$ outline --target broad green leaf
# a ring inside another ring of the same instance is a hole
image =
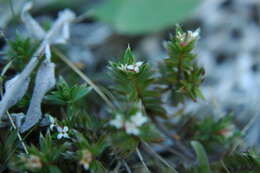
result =
[[[82,86],[74,86],[71,91],[72,97],[72,101],[74,102],[80,99],[90,92],[91,88],[85,85],[80,85]]]
[[[197,156],[197,159],[199,163],[199,169],[200,173],[211,173],[208,160],[207,155],[203,147],[200,143],[196,141],[192,141],[191,144],[195,151]]]
[[[133,55],[132,54],[131,48],[128,46],[128,47],[125,51],[123,58],[123,63],[126,64],[133,64],[135,61],[135,59]]]
[[[95,17],[107,23],[111,24],[114,28],[120,32],[128,34],[140,34],[150,32],[155,32],[164,29],[184,20],[185,18],[189,17],[197,6],[201,0],[107,0],[95,9],[94,16]]]

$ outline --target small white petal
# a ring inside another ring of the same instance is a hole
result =
[[[55,123],[55,119],[51,116],[49,116],[49,120],[51,124],[54,124]]]
[[[50,128],[52,131],[55,126],[54,124],[53,124],[52,125],[51,123]]]
[[[186,35],[185,33],[178,32],[176,36],[178,40],[179,39],[181,42],[185,41]],[[188,32],[189,32],[189,31],[188,30]]]
[[[130,122],[126,122],[125,127],[126,131],[128,134],[139,135],[139,129],[138,128],[134,123]]]
[[[195,30],[197,31],[191,32],[193,31],[188,31],[187,34],[188,34],[187,39],[188,42],[191,41],[199,39],[200,31],[200,29]]]
[[[135,66],[134,71],[137,73],[139,73],[140,69],[139,71],[139,67]]]
[[[121,64],[118,68],[119,70],[123,71],[127,71],[127,65]]]
[[[122,117],[122,115],[116,115],[116,118],[110,121],[109,123],[110,125],[115,127],[118,128],[118,129],[123,127],[123,122],[124,124]]]
[[[200,32],[200,28],[197,29],[197,30],[193,32],[193,37],[198,38],[199,38]]]
[[[66,133],[64,133],[63,136],[65,138],[70,138],[68,134]]]
[[[84,169],[87,170],[89,169],[89,164],[83,164]]]
[[[135,125],[139,127],[140,126],[141,126],[148,121],[147,117],[146,116],[142,116],[144,115],[140,112],[138,112],[133,116],[131,118],[131,122],[135,124]]]
[[[69,129],[66,125],[63,129],[63,132],[68,132]]]
[[[142,61],[139,62],[138,63],[137,61],[136,66],[140,67],[143,63]]]
[[[63,132],[63,128],[59,126],[57,126],[57,130],[60,134],[61,133]]]
[[[135,66],[133,65],[127,65],[127,69],[130,70],[134,70],[135,68]]]
[[[57,135],[57,139],[60,139],[64,136],[62,135],[64,134],[60,133]]]

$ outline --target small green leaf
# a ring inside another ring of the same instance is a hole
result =
[[[80,85],[82,86],[74,87],[73,86],[71,93],[72,91],[72,99],[73,97],[72,101],[74,102],[80,99],[90,92],[91,88],[86,86],[87,85]]]
[[[93,144],[92,150],[93,148],[92,153],[93,153],[95,157],[97,157],[106,149],[107,145],[107,140],[106,142],[105,137],[100,137],[100,138],[97,143]]]
[[[126,49],[124,54],[123,57],[124,64],[133,64],[135,61],[135,59],[133,55],[132,56],[132,52],[130,47],[129,45],[127,49]]]
[[[203,100],[205,100],[205,98],[201,92],[202,91],[198,88],[195,88],[195,92],[196,96]]]
[[[73,103],[77,101],[83,97],[87,94],[88,94],[91,89],[91,88],[86,85],[75,85],[71,87],[69,86],[65,80],[61,77],[59,81],[56,86],[56,90],[51,92],[52,93],[46,96],[45,95],[45,100],[49,101],[50,103],[55,104],[62,105],[69,104]]]
[[[202,145],[197,141],[192,141],[191,144],[195,151],[197,156],[197,159],[199,163],[199,172],[202,173],[211,173],[208,160],[207,155]]]
[[[54,94],[54,92],[52,92],[53,95],[48,95],[43,98],[53,104],[60,105],[65,105],[66,103],[66,102],[59,98],[55,95]]]

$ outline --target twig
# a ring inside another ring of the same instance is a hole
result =
[[[255,115],[255,116],[250,119],[252,120],[248,120],[250,121],[245,125],[241,131],[241,135],[244,136],[246,132],[252,125],[255,121],[256,119],[259,115]],[[229,154],[233,153],[236,149],[241,143],[241,142],[242,141],[238,142],[235,144],[234,145],[231,149],[229,153]]]
[[[187,160],[194,160],[194,156],[192,152],[182,144],[178,141],[177,140],[173,140],[172,136],[158,121],[155,117],[153,117],[151,118],[155,125],[158,129],[159,130],[166,136],[170,138],[173,142],[173,145],[175,145],[175,147],[179,149],[184,153],[187,158]]]
[[[19,131],[16,126],[9,112],[7,110],[7,114],[12,126],[14,129],[15,131],[16,129],[18,138],[20,141],[26,154],[29,154],[28,150],[19,132]]]
[[[120,168],[122,163],[120,162],[118,162],[116,166],[112,172],[110,173],[118,173],[118,172]]]
[[[143,165],[148,173],[151,173],[149,169],[145,163],[141,154],[137,146],[136,151],[138,156]]]
[[[132,172],[127,163],[124,159],[123,162],[123,163],[128,173],[132,173]]]
[[[228,169],[222,159],[221,161],[220,161],[223,167],[227,173],[231,173]]]
[[[68,58],[57,49],[53,48],[55,49],[53,49],[54,51],[62,61],[66,64],[78,75],[87,83],[92,87],[103,100],[107,103],[109,107],[114,109],[114,107],[111,101],[109,101],[109,100],[105,94],[99,89],[97,85],[93,83],[91,79],[90,79],[74,65]]]
[[[73,20],[73,23],[79,23],[86,19],[86,18],[91,17],[91,14],[93,14],[93,10],[89,10],[91,11],[88,11],[78,16],[78,17]]]
[[[178,150],[173,150],[175,149],[171,148],[173,146],[168,146],[170,147],[165,148],[166,150],[175,155],[178,156],[184,160],[189,161],[191,161],[183,155],[182,156],[182,152],[181,154]]]
[[[176,169],[173,167],[163,158],[149,146],[149,144],[143,141],[142,144],[148,149],[149,149],[153,156],[155,157],[165,165],[171,169],[172,169],[173,173],[178,173]]]
[[[1,73],[1,77],[3,77],[7,71],[11,66],[13,62],[14,61],[12,61],[8,62],[8,63],[3,69]]]

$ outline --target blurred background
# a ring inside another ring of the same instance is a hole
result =
[[[247,146],[257,145],[260,149],[260,118],[259,114],[260,100],[260,0],[254,0],[133,0],[34,0],[34,6],[31,13],[42,25],[47,30],[57,17],[59,11],[65,8],[73,10],[78,16],[75,22],[71,27],[71,38],[64,49],[68,57],[84,71],[95,81],[101,83],[106,83],[105,77],[101,74],[107,70],[107,63],[109,59],[120,57],[120,56],[129,43],[138,58],[148,62],[152,65],[156,66],[158,62],[167,56],[163,42],[169,38],[170,33],[174,34],[175,26],[178,22],[187,30],[201,29],[201,36],[196,48],[199,63],[206,69],[206,78],[201,89],[207,101],[200,101],[196,103],[187,103],[186,112],[199,112],[196,116],[213,115],[217,118],[233,112],[235,123],[242,129],[246,130]],[[19,20],[22,7],[26,0],[0,0],[0,27],[8,39],[14,38],[17,31],[27,37],[24,26]],[[0,44],[1,53],[5,48],[5,41],[1,37]],[[175,111],[170,107],[168,111]]]

